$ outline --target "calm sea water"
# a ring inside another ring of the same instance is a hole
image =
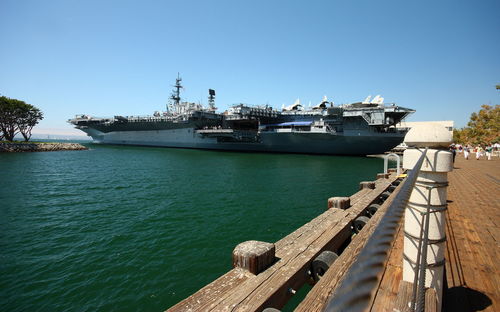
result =
[[[0,311],[162,311],[193,293],[231,268],[231,252],[238,243],[248,240],[275,242],[324,211],[328,197],[349,195],[356,192],[360,181],[373,179],[383,168],[383,160],[372,158],[274,154],[253,154],[157,148],[122,147],[90,145],[89,151],[0,154]]]

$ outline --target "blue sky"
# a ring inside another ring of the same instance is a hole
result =
[[[186,89],[182,95],[185,100],[206,103],[207,90],[212,87],[217,93],[217,105],[222,111],[234,103],[268,104],[278,108],[300,98],[303,104],[318,103],[325,94],[337,104],[359,101],[368,95],[382,94],[387,101],[418,110],[409,121],[434,120],[454,120],[456,126],[461,127],[466,124],[472,112],[479,110],[482,104],[499,104],[500,94],[494,87],[500,83],[500,1],[266,1],[94,1],[48,0],[44,1],[0,0],[0,94],[23,100],[40,108],[46,115],[38,128],[71,131],[65,120],[82,113],[98,116],[129,115],[146,115],[164,109],[177,73],[181,74]]]

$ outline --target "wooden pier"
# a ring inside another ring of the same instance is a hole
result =
[[[448,288],[445,292],[444,308],[448,311],[500,311],[500,160],[497,156],[488,162],[484,157],[478,161],[472,157],[467,161],[461,155],[457,155],[454,171],[449,176],[448,212],[446,233],[447,237],[446,264],[446,279]]]
[[[448,194],[448,207],[446,218],[445,287],[443,294],[443,311],[463,312],[474,311],[500,311],[500,159],[496,157],[489,162],[484,158],[477,160],[471,157],[466,161],[461,154],[457,154],[453,171],[448,174],[449,183]],[[402,306],[402,298],[409,295],[408,285],[402,282],[402,265],[403,233],[401,228],[391,251],[389,260],[375,296],[371,304],[371,311],[407,311],[406,307]],[[425,310],[432,311],[430,307]]]
[[[306,283],[314,283],[311,272],[311,264],[316,257],[326,250],[340,253],[350,241],[357,218],[363,216],[366,221],[367,209],[371,203],[382,203],[387,199],[388,193],[381,195],[391,187],[391,183],[397,179],[396,174],[389,175],[378,175],[379,179],[360,183],[360,191],[348,198],[331,198],[325,204],[326,211],[322,214],[284,238],[273,244],[262,242],[246,242],[238,246],[233,253],[233,260],[235,268],[168,310],[170,311],[260,311],[266,308],[282,308],[296,291]],[[251,255],[249,249],[262,254]],[[269,256],[270,249],[276,254]]]
[[[327,211],[276,243],[251,242],[236,249],[233,258],[235,268],[168,310],[171,311],[261,311],[266,308],[280,309],[302,285],[308,282],[316,284],[294,311],[323,311],[331,294],[339,284],[365,244],[385,211],[392,201],[393,195],[386,198],[388,189],[395,194],[400,190],[391,185],[397,178],[394,173],[389,176],[378,175],[376,182],[360,183],[361,191],[348,198],[329,198]],[[446,249],[445,282],[443,311],[500,311],[500,242],[500,202],[500,161],[497,157],[490,161],[473,159],[465,160],[458,153],[453,171],[449,173],[448,210],[446,216]],[[401,222],[389,252],[389,256],[369,306],[369,311],[408,311],[407,303],[411,292],[411,284],[402,281],[403,228]],[[341,254],[323,275],[315,281],[311,276],[312,263],[325,249]],[[353,222],[360,216],[366,216],[368,207],[374,203],[380,204],[378,210],[357,235],[352,235]],[[426,311],[437,311],[435,295],[433,288],[426,292]],[[264,251],[259,254],[248,256],[248,249],[255,245]]]

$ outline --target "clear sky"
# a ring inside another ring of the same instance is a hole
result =
[[[370,95],[382,94],[388,102],[418,110],[408,121],[454,120],[457,127],[465,126],[472,112],[479,110],[482,104],[500,104],[500,92],[494,89],[500,82],[500,0],[464,1],[459,0],[441,1],[259,1],[175,1],[35,0],[0,0],[0,94],[23,100],[40,108],[46,116],[37,128],[72,131],[66,120],[83,113],[95,116],[145,115],[164,108],[178,72],[182,75],[185,88],[182,99],[206,104],[207,90],[212,87],[217,93],[217,105],[221,111],[235,103],[268,104],[276,108],[293,103],[298,97],[304,105],[315,104],[325,95],[338,104],[359,101]]]

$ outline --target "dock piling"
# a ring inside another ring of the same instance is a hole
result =
[[[391,173],[378,173],[377,175],[377,179],[385,179],[389,178],[390,174]]]
[[[236,267],[244,269],[255,275],[256,275],[265,270],[274,263],[275,259],[275,245],[272,243],[257,241],[252,240],[241,243],[234,248],[232,255],[233,263],[233,267],[237,268]]]
[[[351,206],[350,201],[350,197],[332,197],[328,199],[328,209],[332,208],[341,209],[347,209]]]
[[[362,181],[361,183],[360,181],[359,188],[360,190],[369,189],[375,189],[376,184],[375,183],[374,181]]]

